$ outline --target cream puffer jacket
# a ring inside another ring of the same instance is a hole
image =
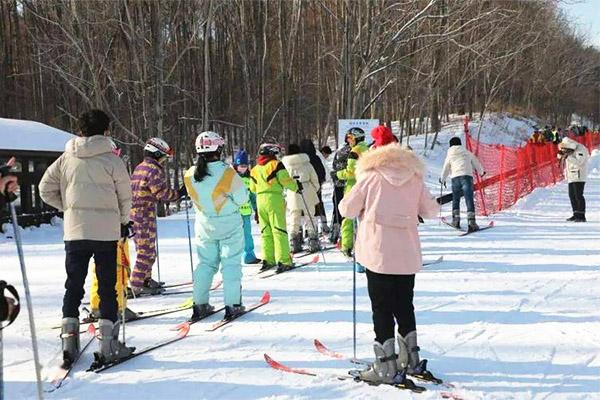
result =
[[[564,174],[567,179],[568,183],[581,182],[585,182],[587,178],[588,168],[589,152],[585,146],[568,137],[564,137],[559,145],[559,149],[569,149],[573,151],[564,158]],[[557,158],[561,159],[561,155],[559,153]]]
[[[301,182],[303,187],[303,195],[308,208],[314,215],[315,207],[319,202],[317,193],[320,187],[317,174],[310,162],[309,156],[303,152],[298,154],[283,156],[282,162],[291,177]],[[288,190],[286,194],[287,210],[304,210],[303,201],[300,194]]]
[[[465,148],[457,145],[458,146],[451,146],[448,150],[442,171],[441,180],[445,181],[449,174],[451,178],[465,175],[472,176],[474,168],[480,176],[484,174],[484,170],[478,159],[469,151]]]
[[[132,196],[129,175],[123,161],[112,153],[111,141],[105,136],[96,135],[91,137],[77,137],[67,142],[64,153],[47,169],[39,185],[40,195],[44,202],[64,212],[64,241],[81,240],[114,241],[120,239],[120,225],[128,223]]]

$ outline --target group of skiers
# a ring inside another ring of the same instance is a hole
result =
[[[425,165],[412,150],[399,144],[389,128],[380,125],[370,132],[374,141],[369,147],[363,129],[353,128],[345,136],[345,144],[334,155],[330,173],[324,159],[333,153],[327,146],[319,153],[309,139],[288,146],[285,156],[281,146],[271,143],[261,144],[253,168],[246,150],[240,150],[232,157],[232,166],[223,161],[225,141],[217,132],[200,132],[195,141],[196,163],[184,173],[184,185],[177,190],[169,188],[165,166],[173,151],[163,139],[152,138],[144,146],[144,159],[135,169],[131,177],[108,135],[109,117],[101,110],[90,110],[79,117],[79,136],[69,141],[63,154],[46,171],[39,186],[41,198],[48,204],[64,212],[64,233],[67,279],[65,283],[61,337],[64,364],[68,365],[76,360],[80,351],[79,334],[79,311],[90,258],[94,256],[96,277],[92,305],[98,317],[100,351],[95,355],[99,364],[108,363],[130,355],[135,349],[117,340],[120,327],[118,313],[127,311],[125,303],[127,239],[133,236],[137,257],[129,282],[132,296],[160,293],[164,284],[152,279],[152,267],[156,259],[156,203],[176,201],[189,196],[195,211],[195,245],[199,260],[193,273],[193,304],[191,322],[215,312],[208,296],[214,276],[220,269],[223,277],[225,318],[233,318],[244,310],[242,299],[242,264],[259,264],[261,271],[274,268],[281,273],[293,268],[292,253],[302,251],[306,232],[308,252],[317,252],[321,247],[319,233],[329,234],[331,242],[340,242],[343,254],[354,257],[366,274],[373,315],[375,364],[360,375],[364,380],[388,383],[406,381],[406,373],[426,374],[426,362],[420,360],[413,301],[415,277],[422,264],[417,219],[436,217],[440,207],[424,185]],[[442,185],[449,176],[452,182],[452,225],[460,229],[460,198],[466,198],[468,230],[477,230],[473,197],[473,174],[486,175],[482,165],[473,154],[463,148],[459,138],[454,136],[451,141],[440,179]],[[585,221],[585,202],[583,195],[588,153],[585,147],[565,137],[559,145],[559,160],[564,166],[569,185],[574,221]],[[332,178],[334,207],[331,230],[327,225],[320,191],[329,173]],[[262,258],[256,257],[252,235],[252,215],[261,233]],[[16,180],[1,177],[0,201],[16,188]],[[395,337],[395,324],[400,335]]]

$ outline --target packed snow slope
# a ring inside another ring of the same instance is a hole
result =
[[[444,255],[444,262],[424,268],[416,278],[415,303],[421,353],[434,373],[457,387],[451,390],[427,384],[428,392],[414,395],[388,386],[375,387],[334,378],[352,368],[350,362],[328,358],[315,351],[312,343],[315,337],[334,350],[352,357],[352,264],[335,250],[326,252],[324,262],[267,279],[257,279],[255,267],[244,267],[243,294],[246,305],[254,302],[267,290],[271,292],[273,302],[213,333],[204,330],[221,316],[217,316],[192,326],[189,337],[177,343],[149,353],[100,374],[84,372],[92,360],[91,350],[85,353],[73,376],[47,399],[385,399],[440,399],[442,391],[449,391],[468,399],[600,399],[600,299],[599,295],[600,169],[595,169],[586,187],[589,223],[581,224],[563,222],[571,214],[566,184],[536,190],[511,209],[493,217],[497,228],[464,237],[433,219],[420,226],[425,261]],[[43,362],[50,366],[60,350],[59,332],[50,328],[60,322],[65,271],[60,225],[24,230],[24,247]],[[35,399],[34,371],[26,308],[20,316],[3,334],[6,399]],[[172,284],[190,279],[185,213],[159,220],[161,279]],[[127,324],[127,342],[140,348],[172,335],[171,328],[191,315],[187,311]],[[357,275],[357,357],[371,359],[373,335],[365,275]],[[16,248],[12,239],[0,238],[1,278],[15,284],[23,295]],[[136,299],[128,304],[135,311],[151,310],[181,303],[188,295]],[[434,192],[445,149],[445,145],[427,154],[430,187]],[[317,377],[294,375],[271,369],[264,362],[263,353],[287,365],[318,373]],[[219,289],[212,294],[212,304],[222,304],[222,293]],[[448,133],[442,134],[439,141],[447,144]],[[421,152],[418,139],[414,141],[415,150]],[[592,160],[598,166],[598,154]],[[254,239],[260,243],[257,230]]]

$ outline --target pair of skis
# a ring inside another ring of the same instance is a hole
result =
[[[290,367],[275,360],[265,353],[264,358],[267,364],[274,369],[289,373],[311,376],[318,376],[319,374],[308,370]],[[370,363],[360,360],[351,359],[337,352],[330,350],[316,338],[313,343],[316,350],[323,355],[340,360],[347,360],[355,364],[362,364],[368,366]],[[430,374],[424,375],[412,375],[410,376],[424,382],[436,384],[450,389],[454,389],[454,385],[446,383]],[[408,390],[417,393],[421,393],[427,390],[425,387],[417,385],[408,380],[406,383],[395,383],[390,385],[399,389]],[[355,369],[349,371],[347,375],[334,375],[334,377],[340,380],[352,379],[357,382],[364,382],[360,377],[360,371]],[[444,391],[440,393],[443,399],[463,400],[460,395],[450,392]],[[371,384],[373,383],[365,382]]]
[[[267,270],[261,271],[257,274],[261,279],[269,278],[286,272],[292,271],[299,268],[318,263],[320,256],[316,255],[308,261],[296,263],[290,268],[286,270],[279,272],[278,273],[275,266]]]
[[[496,226],[495,225],[494,221],[490,221],[487,225],[476,230],[465,230],[458,228],[453,225],[444,217],[441,217],[441,222],[450,227],[461,232],[461,234],[457,236],[466,236],[470,234],[487,230],[492,228]]]

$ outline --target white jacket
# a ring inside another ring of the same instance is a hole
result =
[[[564,158],[564,174],[567,179],[568,183],[579,182],[585,182],[587,178],[589,153],[586,147],[572,139],[565,137],[559,145],[559,149],[570,149],[574,151]],[[558,158],[560,159],[562,155],[558,154]]]
[[[330,169],[329,164],[327,161],[324,157],[322,153],[318,150],[316,150],[316,153],[319,158],[321,161],[325,169],[326,174],[325,177],[325,182],[327,182],[331,181],[330,173],[331,171],[331,167]]]
[[[451,178],[462,176],[472,176],[474,168],[480,176],[483,174],[484,170],[480,162],[472,153],[462,146],[451,146],[448,150],[442,171],[441,180],[445,181],[449,174]]]
[[[300,181],[303,186],[303,196],[307,204],[308,210],[314,214],[315,207],[319,202],[317,192],[320,186],[317,175],[310,162],[308,155],[304,153],[300,153],[282,157],[282,162],[291,177]],[[303,201],[300,195],[292,191],[288,190],[286,194],[286,201],[288,210],[303,210],[304,206]]]
[[[110,140],[104,136],[97,135],[89,137],[78,137],[67,141],[65,151],[46,171],[39,185],[40,196],[44,202],[64,212],[64,241],[81,240],[116,241],[120,238],[121,224],[128,224],[132,198],[129,174],[123,161],[113,154]]]

